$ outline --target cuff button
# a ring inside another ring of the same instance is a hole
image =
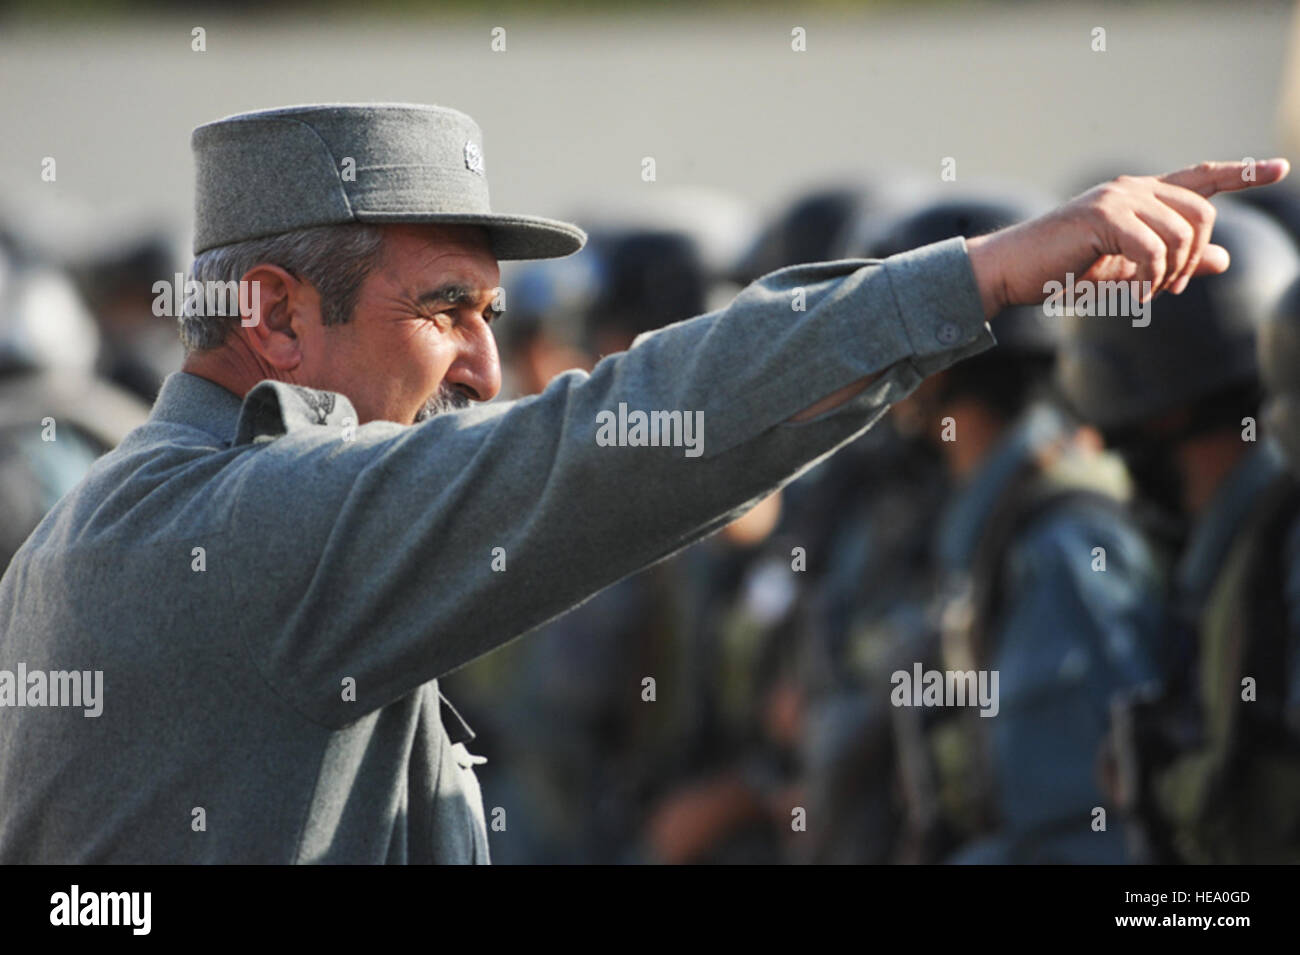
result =
[[[935,334],[937,339],[941,344],[948,345],[953,344],[959,340],[961,336],[960,329],[956,324],[949,322],[944,322],[937,330]]]

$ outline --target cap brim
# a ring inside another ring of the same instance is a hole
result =
[[[587,241],[587,234],[579,227],[570,223],[540,217],[519,215],[400,212],[368,213],[359,211],[355,213],[357,221],[375,224],[436,224],[475,225],[487,228],[496,258],[505,261],[562,258],[581,250]]]

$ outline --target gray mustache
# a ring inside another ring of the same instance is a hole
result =
[[[463,409],[469,406],[471,400],[462,392],[449,386],[443,385],[435,395],[426,401],[415,417],[415,423],[419,423],[441,413]]]

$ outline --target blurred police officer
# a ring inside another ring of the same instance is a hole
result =
[[[96,458],[116,445],[129,430],[145,421],[147,406],[94,374],[98,333],[70,283],[60,271],[31,257],[14,243],[0,242],[0,573],[49,508],[84,476]]]
[[[936,559],[941,585],[941,647],[915,659],[956,671],[996,671],[1000,676],[997,714],[983,718],[974,707],[954,711],[895,708],[899,760],[910,829],[902,857],[923,861],[961,847],[950,861],[992,863],[1075,863],[1124,861],[1123,842],[1115,827],[1098,824],[1104,801],[1094,775],[1112,692],[1155,675],[1149,647],[1158,628],[1157,577],[1152,559],[1121,507],[1126,487],[1119,463],[1098,453],[1095,442],[1044,399],[1060,331],[1058,322],[1036,306],[1008,310],[999,317],[997,348],[932,378],[909,400],[911,411],[928,422],[954,489],[939,518]],[[956,235],[975,236],[1030,217],[1035,209],[1025,200],[973,193],[946,197],[887,223],[869,252],[880,257]]]
[[[806,831],[788,843],[793,860],[811,862],[868,863],[888,859],[898,821],[888,772],[892,743],[886,700],[869,692],[881,649],[923,619],[923,583],[929,580],[927,541],[946,483],[933,448],[914,434],[913,421],[896,408],[894,414],[784,490],[781,534],[786,565],[798,562],[795,618],[799,629],[799,659],[788,667],[796,682],[786,684],[785,699],[797,701],[797,750],[792,759],[800,780],[799,798],[806,811]],[[743,258],[737,274],[743,280],[805,261],[861,256],[864,252],[854,237],[874,224],[882,209],[884,189],[880,183],[839,183],[803,192],[777,211]],[[790,829],[788,810],[783,828]]]
[[[174,323],[154,313],[159,294],[159,282],[172,283],[181,266],[171,236],[163,229],[126,225],[98,229],[92,242],[70,243],[74,252],[66,258],[68,271],[100,329],[101,347],[96,366],[101,376],[152,404],[165,377],[180,367],[183,356]]]
[[[621,638],[623,660],[636,659],[643,675],[658,674],[656,706],[647,707],[637,698],[638,752],[591,753],[593,761],[612,767],[629,809],[642,803],[643,839],[634,857],[666,862],[772,862],[780,857],[767,805],[787,783],[788,738],[766,717],[776,712],[789,686],[791,619],[796,597],[785,560],[777,580],[773,575],[773,534],[782,511],[779,492],[716,535],[665,564],[621,583],[611,593],[626,606],[614,611],[625,626],[641,627],[641,640]],[[597,225],[591,229],[588,249],[596,277],[595,292],[584,314],[585,342],[595,358],[628,349],[639,335],[706,310],[736,268],[729,251],[742,245],[735,231],[743,223],[724,202],[709,202],[670,216],[663,211],[645,224]],[[644,609],[633,595],[646,591],[671,595],[658,603],[675,613],[670,623]]]
[[[504,282],[506,309],[511,319],[495,331],[503,366],[503,390],[517,397],[540,393],[557,374],[572,368],[590,370],[595,358],[585,349],[583,319],[597,290],[597,280],[592,257],[583,253],[564,259],[526,263],[508,274]]]
[[[800,748],[808,811],[808,836],[798,844],[807,862],[876,863],[891,857],[900,821],[892,777],[893,737],[887,695],[878,691],[888,682],[889,663],[899,647],[910,645],[925,634],[934,554],[929,544],[949,483],[935,448],[913,431],[914,418],[897,406],[894,414],[791,489],[793,538],[807,556],[807,571],[801,577],[807,629],[802,639],[801,673],[807,698]]]
[[[1148,324],[1098,317],[1070,319],[1060,365],[1060,384],[1074,407],[1098,427],[1127,460],[1141,496],[1185,525],[1171,582],[1173,666],[1163,692],[1144,689],[1115,708],[1117,792],[1142,823],[1132,831],[1145,859],[1227,863],[1300,860],[1300,767],[1282,719],[1300,691],[1295,675],[1296,619],[1287,602],[1300,589],[1294,485],[1277,446],[1256,433],[1260,393],[1255,334],[1298,269],[1295,247],[1276,225],[1252,209],[1224,202],[1220,207],[1211,240],[1230,252],[1233,270],[1226,276],[1194,278],[1180,296],[1160,296],[1151,305]]]
[[[682,700],[677,761],[663,775],[672,780],[648,820],[647,839],[655,858],[696,862],[879,861],[890,830],[873,798],[890,782],[863,771],[866,711],[848,673],[846,633],[865,604],[898,596],[894,583],[911,567],[902,554],[917,489],[927,485],[908,464],[905,445],[888,419],[725,530],[675,559],[682,605],[683,684],[690,688]],[[874,189],[843,183],[796,196],[765,225],[730,272],[743,284],[774,270],[804,262],[841,257],[845,233],[878,205]],[[804,809],[804,827],[792,828],[795,805]]]

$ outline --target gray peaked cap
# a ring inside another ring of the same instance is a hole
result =
[[[214,247],[317,226],[350,223],[433,223],[481,225],[488,230],[496,257],[501,260],[556,258],[581,250],[587,235],[574,224],[532,216],[491,213],[480,129],[468,115],[449,108],[402,104],[324,104],[281,108],[234,115],[196,128],[191,139],[196,164],[195,255]]]

